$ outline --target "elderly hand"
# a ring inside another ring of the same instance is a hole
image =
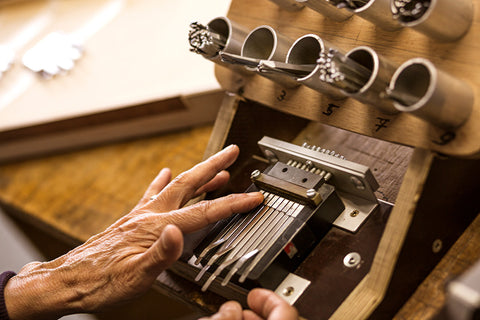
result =
[[[224,170],[232,164],[238,156],[239,150],[237,146],[230,146],[171,181],[171,171],[167,169],[162,170],[152,183],[136,207],[128,214],[117,221],[103,232],[92,237],[82,245],[62,256],[50,262],[34,262],[23,267],[19,273],[8,282],[5,291],[5,302],[11,319],[54,319],[70,313],[97,311],[137,296],[145,292],[164,269],[168,267],[180,256],[183,246],[183,233],[193,232],[211,223],[236,213],[245,212],[259,205],[263,200],[261,193],[235,194],[209,201],[202,201],[187,207],[183,207],[187,201],[207,191],[211,191],[225,184],[229,178],[229,174]]]
[[[299,318],[297,310],[282,299],[273,292],[265,289],[253,289],[249,294],[247,298],[247,302],[251,310],[242,310],[240,303],[233,301],[229,301],[223,304],[217,313],[210,317],[199,319],[202,320],[260,320],[264,319],[269,320],[298,320]]]

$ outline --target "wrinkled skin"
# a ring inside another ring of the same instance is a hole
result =
[[[225,171],[237,158],[239,151],[238,146],[230,146],[175,178],[172,182],[170,169],[163,169],[153,181],[135,208],[104,231],[88,239],[85,243],[53,261],[45,262],[33,262],[23,267],[18,274],[8,282],[4,292],[7,309],[11,320],[24,319],[55,319],[67,314],[99,311],[139,296],[149,289],[159,274],[179,258],[183,247],[183,234],[195,231],[209,224],[234,214],[247,211],[257,206],[264,200],[260,193],[234,194],[208,201],[202,201],[190,206],[183,207],[189,200],[203,193],[217,189],[228,181],[230,175]],[[263,310],[257,314],[267,319],[281,319],[273,316],[285,309],[296,310],[286,305],[275,302],[277,298],[272,292],[267,291],[258,297],[271,303],[271,310]],[[226,305],[211,319],[238,319],[222,315],[230,305]],[[235,302],[229,302],[235,309],[237,313],[240,306]],[[247,316],[243,319],[260,319],[251,317],[248,312],[256,314],[252,311],[245,311]],[[256,310],[256,302],[252,302],[251,309]]]

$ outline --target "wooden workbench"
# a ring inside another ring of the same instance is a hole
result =
[[[175,175],[190,167],[201,160],[212,130],[210,126],[196,128],[138,140],[20,162],[0,165],[0,204],[11,214],[71,245],[78,244],[94,234],[101,231],[132,208],[155,175],[162,167],[170,167]],[[442,288],[446,280],[460,273],[480,257],[480,218],[477,218],[397,315],[397,319],[428,319],[439,309],[444,299]],[[317,129],[326,131],[324,136],[334,137],[330,143],[337,146],[338,151],[355,160],[370,166],[380,183],[379,197],[394,202],[402,176],[411,153],[410,148],[354,137],[347,133],[331,135],[328,129]],[[158,287],[165,293],[188,302],[204,310],[214,310],[216,298],[213,294],[199,295],[174,275],[166,272],[159,279]]]

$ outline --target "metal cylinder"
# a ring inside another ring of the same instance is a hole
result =
[[[391,0],[368,0],[365,4],[358,8],[353,10],[347,7],[346,9],[352,12],[362,18],[371,22],[376,25],[385,30],[392,31],[400,29],[402,26],[399,21],[393,18],[391,11]]]
[[[304,8],[303,4],[300,3],[294,0],[269,0],[275,3],[280,7],[285,10],[293,12],[298,11]]]
[[[208,29],[220,34],[223,35],[226,40],[224,49],[222,50],[225,52],[240,55],[242,45],[248,33],[246,28],[232,21],[226,17],[218,17],[211,20],[207,25]]]
[[[455,78],[447,73],[436,68],[433,63],[426,59],[422,58],[414,58],[401,65],[395,72],[390,82],[389,89],[392,94],[396,99],[393,106],[400,111],[409,113],[441,128],[448,129],[458,128],[467,121],[472,111],[474,100],[474,94],[472,89],[467,83]]]
[[[472,23],[474,10],[472,0],[429,0],[428,7],[420,17],[413,19],[405,15],[397,14],[397,18],[400,24],[406,27],[410,27],[434,39],[447,42],[456,40],[462,37],[469,29]],[[391,7],[393,14],[397,13],[402,0],[391,0]]]
[[[297,39],[293,44],[288,51],[286,59],[286,63],[299,64],[317,64],[317,60],[321,52],[323,52],[332,46],[317,35],[313,34],[307,34]],[[318,64],[313,71],[305,77],[297,78],[297,82],[321,93],[329,96],[334,99],[343,99],[347,97],[341,90],[325,82],[320,80],[319,76],[320,70]]]
[[[385,90],[389,85],[390,80],[395,71],[395,67],[384,58],[378,55],[372,48],[365,46],[360,46],[348,52],[345,56],[348,58],[363,66],[371,72],[368,80],[358,91],[352,92],[345,92],[346,95],[350,96],[359,101],[379,109],[384,113],[393,114],[398,113],[398,111],[394,106],[392,100],[385,97],[384,94]]]
[[[320,13],[330,19],[337,21],[344,21],[349,18],[353,15],[351,12],[337,8],[333,4],[329,4],[327,0],[295,0],[298,2],[311,9]]]
[[[241,48],[241,56],[249,58],[264,60],[269,60],[281,62],[285,61],[286,54],[292,42],[290,39],[278,33],[270,26],[266,25],[262,25],[251,31],[247,36]],[[295,80],[288,76],[277,74],[259,73],[259,74],[284,86],[290,88],[300,85]],[[250,68],[246,67],[247,70],[254,71]]]
[[[247,36],[248,32],[246,28],[232,21],[228,18],[223,16],[212,19],[207,25],[207,28],[212,31],[221,35],[226,39],[225,45],[222,51],[225,52],[240,55],[242,46]],[[222,66],[226,67],[244,75],[249,75],[254,74],[250,71],[249,71],[242,67],[235,65],[233,65],[223,62],[218,54],[211,56],[206,56],[204,57]]]

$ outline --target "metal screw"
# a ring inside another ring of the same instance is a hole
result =
[[[314,189],[309,189],[306,191],[306,195],[309,199],[313,199],[317,194],[316,190]]]
[[[351,268],[358,266],[361,261],[361,256],[356,252],[351,252],[344,257],[343,262],[346,267]]]
[[[441,251],[443,246],[443,242],[439,239],[438,239],[434,240],[434,241],[432,245],[432,249],[433,253],[437,253]]]
[[[254,170],[251,174],[251,179],[255,179],[259,177],[261,173],[258,169],[256,170]]]
[[[351,218],[352,217],[354,217],[358,216],[359,212],[360,211],[356,209],[354,210],[350,213]]]
[[[360,190],[364,190],[365,189],[365,185],[364,184],[359,178],[355,176],[351,176],[350,179],[351,183],[352,182],[356,189]]]
[[[285,296],[289,296],[293,294],[294,290],[295,289],[291,286],[288,287],[287,287],[283,290],[282,294]]]

